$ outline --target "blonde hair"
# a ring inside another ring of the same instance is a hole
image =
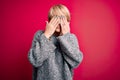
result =
[[[61,4],[57,4],[57,5],[52,6],[49,11],[48,16],[48,20],[50,21],[51,20],[53,16],[64,14],[67,19],[68,22],[70,22],[70,13],[67,7]]]

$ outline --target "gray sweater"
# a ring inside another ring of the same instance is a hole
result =
[[[32,42],[32,45],[29,51],[28,56],[29,60],[33,67],[33,79],[31,80],[72,80],[73,74],[73,69],[79,65],[83,58],[83,55],[79,48],[77,39],[75,35],[70,33],[65,34],[61,36],[56,37],[55,35],[51,36],[50,40],[47,39],[43,33],[44,31],[39,30],[35,33],[34,38]]]

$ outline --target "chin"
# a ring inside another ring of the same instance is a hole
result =
[[[60,29],[56,29],[55,32],[60,32]]]

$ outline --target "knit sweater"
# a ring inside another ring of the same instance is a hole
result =
[[[77,39],[75,35],[76,34],[68,33],[67,33],[61,36],[56,37],[55,35],[51,36],[50,40],[45,37],[44,32],[45,31],[39,30],[38,30],[35,34],[33,39],[31,48],[30,49],[28,54],[28,58],[33,67],[33,74],[32,80],[72,80],[73,76],[73,69],[77,67],[79,65],[83,58],[83,55],[79,48]]]

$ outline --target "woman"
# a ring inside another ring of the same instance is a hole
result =
[[[33,80],[72,80],[73,74],[73,69],[79,65],[83,58],[83,54],[82,53],[79,49],[79,47],[77,39],[75,35],[71,33],[70,34],[70,29],[69,25],[70,21],[70,15],[69,11],[66,6],[59,4],[57,5],[55,5],[52,7],[51,8],[48,15],[48,20],[49,20],[46,24],[46,28],[44,31],[40,30],[36,32],[33,40],[32,45],[29,52],[28,57],[30,62],[33,66]]]

